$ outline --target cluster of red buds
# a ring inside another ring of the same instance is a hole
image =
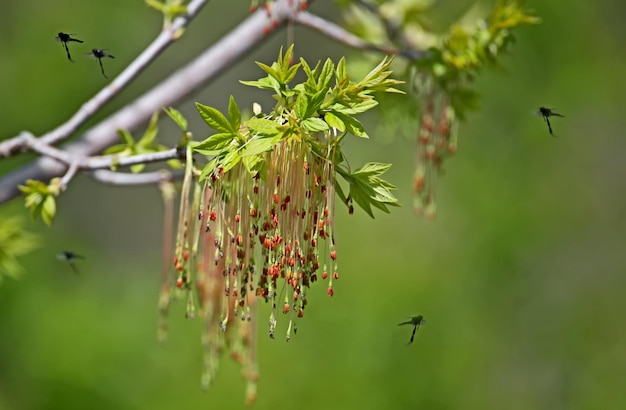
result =
[[[434,219],[436,215],[436,197],[437,179],[445,159],[457,151],[457,135],[458,121],[448,96],[444,91],[430,90],[423,99],[417,141],[417,165],[414,178],[414,187],[415,197],[414,206],[417,214],[425,214],[427,218]]]
[[[333,163],[312,152],[309,143],[292,140],[285,140],[264,154],[262,171],[250,173],[241,161],[227,172],[220,165],[206,179],[204,185],[194,181],[195,192],[188,186],[183,186],[177,245],[173,263],[177,274],[174,286],[187,294],[187,317],[199,316],[205,320],[203,343],[205,353],[203,383],[207,388],[215,375],[220,354],[226,347],[242,366],[249,383],[249,392],[256,392],[257,369],[256,350],[257,304],[262,301],[271,304],[268,334],[274,339],[278,320],[285,315],[288,320],[286,340],[297,331],[296,320],[303,317],[309,301],[308,294],[312,284],[318,281],[326,281],[328,295],[333,296],[333,280],[339,279],[334,234],[335,190],[335,172]],[[333,158],[332,148],[328,148],[328,158]],[[196,307],[195,294],[199,300]]]

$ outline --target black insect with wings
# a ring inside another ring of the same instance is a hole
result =
[[[68,60],[72,62],[73,63],[75,62],[71,57],[68,46],[68,43],[73,42],[83,43],[83,41],[76,38],[72,38],[73,34],[69,34],[61,32],[59,32],[57,36],[56,35],[55,40],[62,43],[66,51],[67,56]]]
[[[408,345],[409,345],[413,343],[416,332],[420,325],[426,323],[426,321],[421,314],[417,316],[409,317],[409,320],[398,324],[398,326],[407,325],[412,325],[413,329],[410,340],[407,344]]]
[[[90,53],[86,53],[86,55],[91,56],[98,59],[101,70],[102,73],[105,78],[108,78],[105,73],[104,70],[102,63],[102,58],[109,58],[114,59],[115,57],[107,53],[106,52],[107,49],[102,49],[94,48]]]
[[[57,255],[57,259],[67,261],[75,274],[79,273],[77,268],[75,264],[76,259],[85,259],[84,256],[76,254],[76,253],[69,251],[65,251]]]
[[[555,136],[553,132],[549,118],[552,117],[564,117],[564,115],[557,113],[550,108],[542,107],[540,107],[536,114],[542,116],[547,124],[549,129],[550,135]]]

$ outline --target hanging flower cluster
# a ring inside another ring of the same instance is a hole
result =
[[[447,94],[431,83],[423,88],[423,95],[421,103],[422,108],[420,118],[417,141],[416,166],[413,189],[415,193],[414,206],[417,214],[425,214],[430,220],[436,217],[436,198],[437,178],[440,172],[444,159],[456,152],[457,144],[458,121],[455,115],[455,111],[451,104]]]
[[[288,321],[286,340],[296,332],[296,320],[303,317],[309,302],[309,291],[315,282],[324,282],[328,297],[334,294],[333,282],[339,278],[338,259],[335,238],[335,199],[339,198],[352,214],[354,202],[372,216],[372,206],[388,213],[388,206],[397,206],[397,201],[390,191],[396,188],[379,177],[389,168],[389,164],[369,163],[354,171],[349,168],[341,150],[341,143],[347,135],[367,137],[363,126],[354,116],[372,108],[377,104],[372,95],[376,91],[399,92],[392,87],[400,83],[389,78],[389,60],[385,60],[357,84],[349,80],[344,59],[336,66],[329,60],[312,68],[302,59],[299,64],[289,64],[293,53],[291,48],[271,66],[257,63],[268,75],[260,80],[242,83],[274,91],[277,102],[271,114],[263,114],[257,105],[252,118],[244,121],[234,98],[230,98],[227,117],[214,108],[197,103],[198,111],[207,124],[217,132],[203,141],[186,144],[187,163],[181,198],[178,233],[174,261],[176,275],[175,284],[165,283],[161,299],[162,313],[166,312],[172,292],[187,294],[187,317],[199,316],[205,320],[203,386],[208,387],[216,373],[220,355],[226,347],[241,365],[248,383],[248,401],[254,400],[258,376],[255,345],[257,322],[256,308],[260,301],[272,304],[267,333],[274,339],[278,320],[284,316]],[[191,158],[195,152],[211,158],[204,168],[196,171]],[[301,67],[308,80],[292,87],[290,83]],[[346,195],[336,175],[341,176],[349,190]]]
[[[540,21],[531,11],[524,9],[521,1],[511,0],[498,2],[487,19],[471,27],[453,26],[447,34],[438,41],[439,46],[429,48],[424,57],[415,63],[417,70],[415,74],[416,93],[420,99],[421,110],[417,140],[417,163],[414,182],[416,212],[432,219],[436,216],[436,203],[437,179],[445,159],[457,151],[458,121],[465,118],[465,112],[477,105],[478,95],[471,87],[471,83],[484,66],[496,64],[499,55],[507,51],[514,38],[512,29],[524,24],[535,24]]]

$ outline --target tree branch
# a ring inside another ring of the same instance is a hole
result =
[[[400,55],[410,60],[416,60],[422,58],[425,53],[417,50],[404,49],[404,50],[391,46],[379,46],[365,41],[359,37],[353,34],[341,27],[329,21],[305,11],[293,15],[294,21],[318,31],[330,38],[346,45],[361,50],[378,52],[393,55]]]
[[[66,190],[67,186],[78,170],[79,169],[77,161],[71,163],[68,170],[61,180],[60,184],[61,190]]]
[[[159,183],[165,181],[170,181],[182,179],[184,172],[182,171],[173,171],[163,170],[136,174],[115,172],[107,170],[97,170],[93,171],[87,172],[92,178],[102,183],[110,185],[124,185],[128,186],[139,185],[146,185]]]
[[[64,150],[75,155],[88,156],[95,154],[114,144],[118,137],[116,130],[121,129],[132,131],[145,122],[154,112],[162,107],[175,104],[217,76],[267,37],[265,32],[271,25],[265,11],[258,10],[193,61],[177,71],[161,83],[128,105],[124,107],[84,133],[78,140],[65,146]],[[0,180],[0,204],[19,196],[18,186],[28,179],[47,180],[65,173],[67,166],[51,158],[43,157],[30,164],[8,174]],[[290,0],[277,0],[272,7],[272,19],[283,25],[294,10],[289,6]]]
[[[168,47],[179,38],[181,29],[185,28],[209,0],[192,0],[187,7],[187,14],[181,17],[176,18],[170,26],[164,28],[153,42],[120,74],[115,78],[111,84],[104,88],[88,101],[66,122],[52,131],[42,136],[41,140],[48,145],[53,145],[68,138],[82,125],[95,114],[107,103],[122,90]],[[0,157],[12,155],[24,147],[22,144],[23,140],[19,136],[0,143]]]
[[[24,147],[69,166],[68,170],[61,180],[61,189],[64,190],[75,175],[80,170],[94,170],[98,169],[128,166],[139,164],[145,164],[155,162],[165,161],[181,157],[181,152],[175,148],[163,151],[155,152],[124,157],[117,155],[113,155],[89,157],[80,156],[48,145],[40,139],[38,139],[28,132],[22,132],[18,137]],[[126,174],[126,176],[115,177],[105,173],[96,174],[95,179],[100,179],[109,184],[116,184],[116,181],[121,181],[117,184],[147,184],[145,181],[160,182],[163,178],[162,172],[158,175],[152,175],[141,178],[129,178],[130,175],[139,175],[137,174]]]
[[[22,132],[19,137],[27,148],[33,151],[57,160],[69,166],[75,165],[77,169],[92,170],[106,168],[111,168],[117,166],[127,166],[157,162],[180,158],[181,154],[178,149],[174,148],[168,150],[123,157],[115,154],[103,156],[86,157],[77,155],[48,145],[28,132]]]

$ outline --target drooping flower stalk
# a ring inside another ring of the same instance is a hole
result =
[[[456,117],[454,108],[450,103],[450,96],[443,90],[430,82],[430,86],[423,89],[420,118],[420,125],[418,130],[416,160],[416,169],[414,179],[414,190],[415,194],[414,205],[417,214],[424,214],[430,219],[436,218],[436,210],[437,180],[444,160],[455,153],[457,149],[458,119]]]

